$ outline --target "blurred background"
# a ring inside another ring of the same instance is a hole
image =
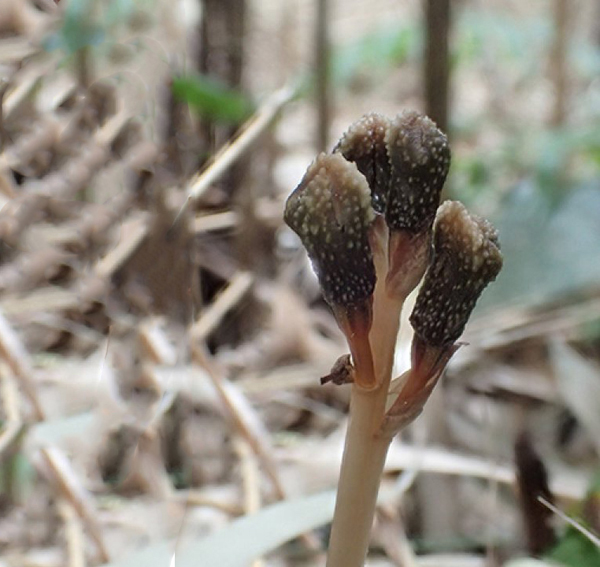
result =
[[[600,3],[596,0],[312,0],[0,0],[0,567],[269,566],[323,566],[348,409],[348,388],[318,383],[347,348],[324,301],[304,250],[282,220],[283,204],[318,151],[330,151],[348,126],[368,111],[393,116],[407,108],[427,112],[450,137],[453,159],[444,197],[460,200],[498,226],[506,267],[486,291],[464,335],[464,342],[422,416],[391,445],[374,530],[368,566],[599,566],[600,557]],[[401,328],[396,373],[407,368],[411,331],[407,319]]]

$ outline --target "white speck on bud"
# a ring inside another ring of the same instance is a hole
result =
[[[285,221],[300,237],[312,261],[321,285],[325,299],[331,304],[350,306],[359,304],[372,295],[375,283],[375,271],[368,235],[375,214],[371,206],[371,193],[365,177],[359,172],[355,164],[349,162],[340,154],[320,154],[308,169],[300,184],[287,200],[285,212]]]

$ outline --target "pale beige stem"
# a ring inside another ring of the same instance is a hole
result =
[[[389,298],[385,291],[385,278],[379,274],[374,299],[374,315],[370,341],[373,353],[375,372],[379,385],[376,390],[366,391],[354,385],[351,396],[350,417],[343,457],[327,561],[327,567],[362,567],[368,548],[380,481],[391,438],[379,434],[385,411],[386,400],[390,382],[401,308],[403,302]]]
[[[368,547],[380,480],[389,444],[389,439],[375,436],[381,414],[377,411],[381,388],[376,391],[366,392],[354,388],[352,393],[351,414],[343,457],[327,561],[327,567],[362,567]]]

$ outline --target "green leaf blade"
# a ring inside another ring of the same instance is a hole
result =
[[[186,102],[203,117],[223,122],[234,123],[240,122],[246,119],[252,111],[253,106],[247,97],[240,93],[230,89],[218,82],[203,76],[174,77],[171,87],[173,94],[178,100]]]

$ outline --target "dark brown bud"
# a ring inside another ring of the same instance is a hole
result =
[[[434,249],[432,261],[419,292],[410,320],[416,334],[425,344],[440,347],[454,343],[461,335],[479,296],[487,285],[496,278],[502,266],[502,257],[498,243],[497,232],[488,221],[471,215],[461,203],[448,201],[439,208],[434,229],[433,245]]]
[[[377,213],[384,214],[387,202],[387,195],[389,188],[390,168],[385,141],[387,130],[390,123],[389,119],[376,113],[370,113],[353,123],[340,140],[334,150],[342,154],[344,158],[355,163],[358,169],[365,177],[371,190],[372,206]]]
[[[413,111],[405,111],[391,122],[385,138],[391,170],[386,212],[386,222],[392,231],[403,230],[415,234],[428,230],[433,222],[439,204],[440,194],[448,172],[450,163],[450,151],[448,142],[446,137],[429,118]]]
[[[355,164],[348,161],[340,154],[326,155],[321,153],[309,168],[301,182],[288,199],[284,215],[285,221],[300,237],[312,261],[319,280],[324,297],[331,306],[337,321],[348,340],[356,371],[356,383],[360,388],[371,389],[376,387],[372,355],[368,337],[372,321],[372,296],[376,281],[376,275],[369,235],[375,214],[371,206],[371,194],[366,179],[358,170]]]
[[[288,199],[284,215],[285,221],[300,237],[313,263],[325,298],[331,305],[352,306],[359,305],[372,295],[376,279],[368,233],[375,216],[371,206],[371,194],[365,178],[359,172],[355,164],[348,162],[339,154],[328,155],[320,154],[309,168],[301,182]]]

